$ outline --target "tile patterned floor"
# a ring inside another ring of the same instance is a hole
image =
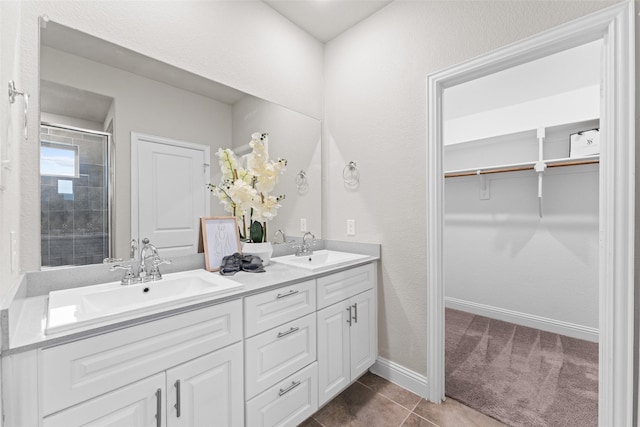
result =
[[[503,424],[466,406],[449,398],[444,403],[437,405],[426,401],[419,396],[372,373],[367,373],[302,424],[303,427],[439,427],[503,427]]]

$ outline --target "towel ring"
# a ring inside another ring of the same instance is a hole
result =
[[[13,80],[9,80],[8,85],[9,104],[14,104],[17,96],[22,96],[24,103],[24,138],[26,142],[28,139],[28,124],[27,120],[28,116],[28,103],[30,95],[25,92],[21,92],[16,89],[15,83]]]
[[[354,186],[359,184],[360,175],[357,167],[357,163],[354,161],[350,161],[343,170],[343,179],[345,183],[350,186]]]
[[[309,185],[306,173],[303,169],[296,176],[295,181],[297,189],[303,192],[307,190]]]

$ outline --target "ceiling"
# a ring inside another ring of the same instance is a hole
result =
[[[320,41],[325,43],[376,12],[394,0],[261,0]]]

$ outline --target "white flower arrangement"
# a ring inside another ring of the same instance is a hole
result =
[[[208,184],[208,188],[219,198],[225,210],[237,218],[240,224],[241,239],[249,242],[258,243],[267,241],[266,223],[277,215],[277,210],[281,206],[279,202],[284,199],[284,195],[273,196],[268,194],[275,188],[280,176],[286,169],[287,161],[280,158],[276,161],[270,160],[266,148],[268,133],[253,133],[249,145],[253,149],[248,159],[246,169],[240,166],[234,152],[230,149],[219,149],[217,153],[222,174],[220,185]]]

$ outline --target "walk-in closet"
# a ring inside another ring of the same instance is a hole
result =
[[[443,96],[444,126],[444,272],[445,294],[445,393],[451,397],[511,426],[596,426],[598,421],[599,197],[607,197],[600,194],[600,175],[601,40],[583,45],[446,89]]]

